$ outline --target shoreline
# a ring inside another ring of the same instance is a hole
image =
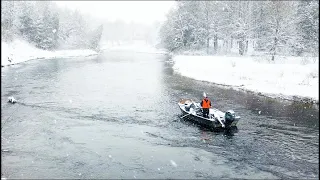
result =
[[[173,66],[174,73],[178,74],[184,77],[207,83],[211,85],[234,90],[253,94],[278,100],[285,101],[298,102],[312,104],[319,107],[319,99],[314,88],[318,85],[318,77],[309,77],[311,73],[315,73],[314,65],[318,65],[316,63],[311,65],[311,69],[308,69],[310,65],[301,65],[291,61],[290,56],[287,61],[291,63],[283,62],[268,63],[264,62],[254,62],[250,56],[242,57],[218,56],[208,56],[178,55],[172,54],[171,59]],[[299,80],[305,81],[306,76],[309,84],[307,85],[300,83]],[[209,67],[214,67],[213,69],[217,69],[217,72],[213,71]],[[296,73],[296,69],[301,67],[301,70]],[[223,71],[227,68],[227,73]],[[278,78],[279,71],[281,75]],[[274,64],[279,64],[278,66]],[[261,74],[266,74],[262,76]]]
[[[16,39],[15,40],[9,43],[7,42],[1,41],[2,48],[1,59],[1,68],[5,67],[22,63],[27,61],[44,59],[63,58],[86,57],[90,56],[97,55],[100,53],[90,49],[83,49],[61,50],[51,51],[39,49],[30,44],[24,40]]]
[[[62,58],[62,59],[65,58],[69,58],[84,57],[89,57],[98,55],[98,53],[94,54],[95,53],[87,55],[71,56],[66,56],[62,57],[64,56],[54,57],[44,57],[29,59],[14,63],[9,63],[5,65],[1,65],[1,68],[7,67],[19,64],[30,61],[37,60],[49,59]]]

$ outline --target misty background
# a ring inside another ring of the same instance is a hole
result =
[[[77,7],[76,9],[60,6],[56,2],[48,1],[1,1],[1,12],[2,16],[1,21],[1,25],[2,41],[9,42],[16,38],[22,38],[32,44],[41,49],[47,50],[68,49],[83,49],[85,48],[98,50],[101,44],[108,43],[117,45],[127,42],[132,42],[136,40],[142,41],[146,43],[155,45],[158,41],[158,32],[161,25],[159,21],[152,22],[152,24],[144,24],[140,22],[127,22],[121,19],[109,20],[103,17],[96,17],[90,14],[82,12]]]
[[[171,52],[177,53],[187,51],[197,50],[207,54],[261,55],[269,56],[273,61],[277,55],[288,56],[318,56],[319,26],[319,1],[177,1],[173,1],[163,9],[159,6],[158,11],[162,13],[164,18],[152,19],[152,11],[158,7],[154,2],[153,9],[143,6],[142,2],[122,2],[116,6],[107,5],[116,2],[67,2],[37,1],[1,1],[1,27],[2,41],[9,42],[16,38],[22,38],[39,48],[47,50],[88,48],[98,50],[105,44],[118,45],[139,41],[154,46],[164,48]],[[142,19],[149,19],[147,23],[143,23]],[[137,20],[127,20],[131,16]],[[124,15],[120,18],[113,15]],[[151,6],[153,2],[147,2]]]

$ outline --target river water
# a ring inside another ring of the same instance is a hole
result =
[[[209,83],[193,80],[174,73],[172,69],[172,62],[167,55],[116,51],[110,51],[96,57],[40,60],[29,61],[18,65],[2,68],[1,77],[1,133],[2,165],[1,176],[7,178],[78,178],[82,179],[95,178],[189,178],[210,178],[219,179],[223,178],[270,179],[284,178],[305,179],[319,179],[319,108],[311,105],[294,102],[285,102],[221,87]],[[233,109],[241,118],[238,127],[238,132],[230,134],[222,132],[214,132],[180,119],[181,114],[177,102],[182,98],[192,98],[199,101],[204,90],[211,99],[213,106],[223,111]],[[8,96],[13,96],[19,101],[15,104],[7,103]]]

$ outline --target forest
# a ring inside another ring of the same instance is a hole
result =
[[[75,9],[75,11],[68,9],[59,8],[54,2],[46,1],[1,1],[1,41],[9,42],[17,38],[22,38],[38,48],[46,50],[73,49],[88,49],[99,50],[99,44],[103,30],[103,24],[96,21],[92,21],[92,17],[85,16]]]
[[[161,27],[160,32],[161,44],[167,49],[172,52],[195,50],[203,50],[208,54],[230,54],[232,49],[236,49],[236,54],[242,56],[247,55],[250,50],[258,54],[263,54],[269,56],[272,61],[277,55],[288,56],[318,56],[319,28],[319,1],[177,1],[176,5],[167,15],[167,19]]]

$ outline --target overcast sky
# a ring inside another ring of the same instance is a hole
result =
[[[88,13],[93,16],[101,18],[105,18],[112,21],[119,19],[123,20],[127,22],[131,22],[131,21],[139,23],[150,24],[157,20],[162,21],[165,19],[165,15],[174,4],[174,1],[55,1],[57,5],[61,6],[65,6],[72,9],[77,9],[82,12]]]

